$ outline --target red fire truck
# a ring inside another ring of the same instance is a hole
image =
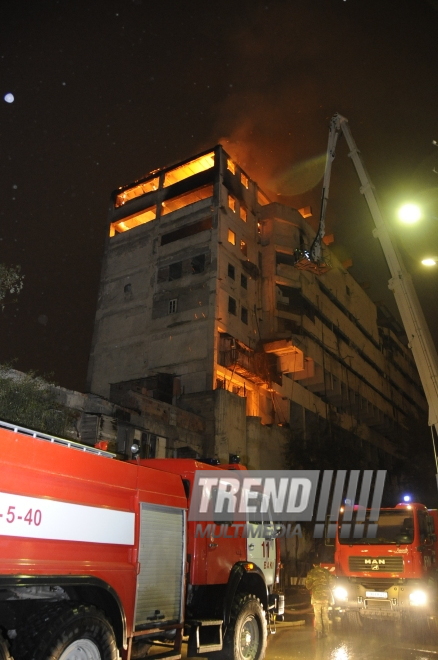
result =
[[[274,534],[268,538],[250,537],[222,535],[195,534],[195,523],[186,519],[196,469],[217,469],[191,459],[160,459],[121,461],[100,450],[0,423],[0,660],[112,660],[144,657],[151,646],[162,646],[158,657],[180,659],[182,641],[189,641],[188,655],[226,655],[237,660],[262,660],[266,647],[267,629],[285,605],[281,596],[275,592],[278,579],[279,553]],[[229,465],[225,469],[245,469],[238,465]]]
[[[340,614],[355,626],[361,626],[364,618],[377,618],[390,617],[408,622],[423,621],[436,611],[438,578],[437,561],[437,546],[438,512],[416,503],[408,504],[403,503],[391,508],[381,508],[378,521],[370,521],[370,511],[355,509],[348,524],[340,516],[335,542],[335,572],[338,579],[334,592],[335,606]],[[367,538],[370,525],[377,525],[375,538]]]

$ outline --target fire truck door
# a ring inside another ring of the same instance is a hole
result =
[[[138,577],[135,610],[135,625],[142,628],[168,622],[181,622],[183,614],[183,597],[184,571],[186,550],[185,519],[185,511],[181,509],[146,503],[140,503],[140,526],[139,555],[140,571]]]
[[[235,531],[233,526],[223,522],[215,521],[215,529],[217,536],[212,535],[207,538],[207,584],[223,584],[228,581],[231,569],[237,562],[246,560],[244,544],[246,539],[234,538]]]

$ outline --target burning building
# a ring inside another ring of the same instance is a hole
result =
[[[409,350],[401,343],[390,323],[380,324],[376,306],[342,264],[325,247],[323,263],[316,265],[308,260],[308,251],[315,234],[305,217],[309,214],[271,201],[230,156],[220,146],[168,168],[157,170],[137,181],[116,190],[112,195],[107,239],[88,376],[89,390],[123,405],[143,397],[159,399],[170,408],[183,408],[206,419],[205,453],[229,461],[229,455],[239,454],[249,467],[283,468],[289,446],[320,447],[335,435],[361,447],[370,465],[387,465],[403,455],[409,420],[424,418],[427,406]]]

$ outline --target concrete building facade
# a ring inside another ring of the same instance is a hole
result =
[[[88,391],[125,406],[133,396],[151,398],[200,416],[205,421],[204,454],[228,461],[230,454],[240,454],[247,465],[254,468],[284,468],[287,452],[295,444],[305,448],[308,443],[330,442],[334,431],[360,447],[370,466],[384,465],[388,467],[405,453],[407,432],[413,420],[424,420],[426,404],[410,351],[387,324],[379,324],[377,307],[326,246],[323,263],[315,265],[306,258],[315,233],[301,212],[271,201],[219,145],[213,149],[174,166],[157,171],[112,193],[108,231],[88,376]]]

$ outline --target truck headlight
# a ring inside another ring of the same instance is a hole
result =
[[[428,599],[427,600],[427,595],[425,591],[421,590],[414,590],[409,596],[411,606],[412,605],[417,606],[421,606],[426,604]]]
[[[343,587],[341,586],[337,586],[333,591],[333,593],[334,597],[338,600],[348,600],[348,594],[347,590]]]

